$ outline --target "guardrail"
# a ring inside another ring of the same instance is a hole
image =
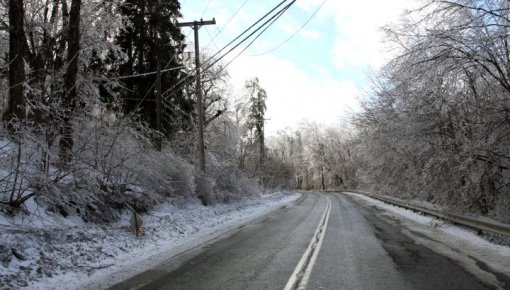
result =
[[[429,208],[422,206],[410,204],[397,199],[376,195],[358,191],[347,191],[350,192],[357,193],[394,205],[407,209],[422,212],[431,216],[437,217],[453,223],[461,225],[478,230],[491,232],[510,237],[510,225],[502,223],[495,221],[487,221],[452,213],[448,213]]]

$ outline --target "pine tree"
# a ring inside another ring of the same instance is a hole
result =
[[[250,116],[249,114],[250,124],[251,128],[255,130],[256,137],[258,141],[259,146],[260,160],[261,165],[265,157],[264,130],[264,117],[266,109],[266,104],[267,94],[265,90],[261,87],[258,78],[254,78],[246,82],[245,87],[248,91],[250,98]]]
[[[170,90],[168,94],[162,96],[166,105],[161,110],[167,121],[162,123],[162,132],[168,134],[178,129],[179,123],[183,119],[189,124],[189,116],[193,113],[194,103],[184,95],[182,86],[175,86],[186,75],[179,69],[182,65],[179,55],[184,49],[184,37],[181,33],[179,28],[175,27],[173,20],[180,16],[180,3],[176,0],[145,1],[141,0],[124,0],[119,12],[132,23],[119,33],[116,40],[127,55],[127,60],[117,67],[119,76],[127,76],[155,72],[157,68],[157,58],[159,54],[162,69],[176,69],[163,72],[161,76],[162,91]],[[139,112],[142,118],[153,129],[157,129],[156,111],[156,86],[152,86],[156,80],[156,74],[151,74],[144,76],[125,79],[124,84],[126,90],[122,90],[120,94],[124,100],[124,113]]]

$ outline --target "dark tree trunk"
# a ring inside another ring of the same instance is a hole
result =
[[[260,121],[259,119],[260,124],[257,128],[257,129],[259,132],[259,138],[260,156],[260,161],[261,165],[264,161],[265,157],[265,149],[264,130],[264,120],[262,117]]]
[[[73,131],[72,120],[77,101],[76,79],[77,79],[80,44],[80,18],[81,0],[72,0],[69,18],[68,39],[68,47],[67,64],[68,64],[65,76],[65,92],[63,96],[63,123],[61,128],[60,151],[60,155],[61,161],[65,164],[71,161],[72,157],[73,139]]]
[[[24,57],[22,52],[26,51],[25,50],[24,13],[23,0],[9,0],[9,97],[7,109],[3,117],[4,121],[9,123],[7,126],[12,133],[15,129],[14,122],[25,118],[25,109],[26,101],[24,95],[24,89],[23,85],[25,80]]]
[[[321,166],[321,180],[322,190],[325,190],[326,189],[324,175],[324,169],[322,165]]]

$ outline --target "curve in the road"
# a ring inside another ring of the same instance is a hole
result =
[[[177,259],[172,259],[157,267],[111,288],[115,290],[128,289],[187,289],[227,290],[292,289],[390,289],[446,290],[455,289],[470,290],[495,289],[494,284],[488,283],[465,269],[464,265],[415,241],[403,232],[402,224],[386,215],[378,209],[349,196],[338,193],[307,193],[305,198],[291,207],[285,208],[222,239],[205,244],[200,248]],[[506,280],[500,279],[499,289],[507,289]]]
[[[325,194],[306,194],[306,198],[302,202],[281,210],[256,223],[252,224],[221,240],[205,244],[201,248],[178,259],[173,259],[155,268],[114,286],[110,289],[118,290],[125,289],[187,289],[219,289],[223,290],[232,289],[254,290],[259,289],[282,289],[312,238],[315,230],[324,213],[327,203]]]

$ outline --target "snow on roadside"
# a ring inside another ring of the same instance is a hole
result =
[[[33,289],[101,289],[110,286],[153,267],[176,255],[257,219],[279,208],[295,201],[301,195],[294,193],[280,193],[251,199],[238,202],[205,207],[198,203],[175,206],[170,204],[162,205],[144,217],[144,235],[137,239],[128,227],[129,214],[124,216],[119,222],[109,225],[90,224],[54,226],[49,229],[37,227],[0,225],[0,289],[22,288]]]
[[[358,193],[344,193],[348,195],[364,201],[383,210],[387,216],[397,220],[405,228],[401,231],[416,242],[452,259],[455,260],[471,273],[489,284],[501,287],[501,283],[495,275],[486,269],[488,265],[491,270],[510,277],[510,247],[494,244],[476,234],[473,231],[440,221],[432,217],[418,214],[412,211],[383,202]]]

